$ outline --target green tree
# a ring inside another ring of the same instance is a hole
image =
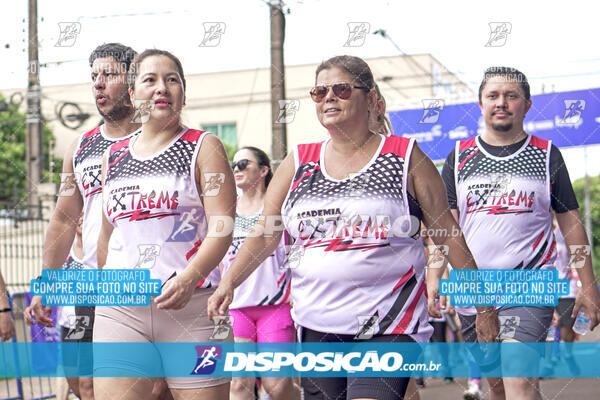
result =
[[[19,112],[17,106],[9,104],[0,93],[0,103],[6,104],[6,109],[0,113],[0,202],[9,202],[13,204],[25,201],[27,184],[26,151],[25,143],[27,130],[25,114]],[[48,168],[50,142],[54,140],[54,135],[48,126],[44,125],[42,130],[43,142],[42,146],[43,152],[43,176],[44,182],[52,182],[59,183],[60,179],[59,174],[50,175]],[[54,171],[62,171],[62,160],[53,156]]]
[[[592,254],[595,273],[596,277],[600,279],[600,176],[590,177],[590,200],[591,212],[592,234],[591,242],[592,241],[594,250]],[[585,178],[580,178],[573,182],[573,188],[579,204],[582,217],[584,220],[585,212],[584,194],[585,182]]]
[[[238,150],[237,146],[233,146],[223,141],[223,144],[229,160],[230,162],[232,161],[235,154]]]

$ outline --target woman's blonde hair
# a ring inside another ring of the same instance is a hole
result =
[[[393,130],[392,125],[386,113],[386,102],[384,97],[383,97],[377,84],[375,84],[374,88],[377,94],[377,112],[378,112],[376,120],[377,125],[376,128],[377,131],[387,136],[391,136],[393,134]],[[381,113],[379,113],[379,109],[378,105],[380,100],[382,101],[383,105],[383,109]]]

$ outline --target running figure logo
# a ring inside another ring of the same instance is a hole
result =
[[[76,178],[80,178],[74,173],[60,173],[61,182],[60,189],[57,195],[63,197],[72,196],[77,188]]]
[[[78,34],[81,33],[81,24],[78,22],[59,22],[58,25],[59,25],[60,35],[55,47],[72,47],[75,43]]]
[[[196,219],[199,217],[197,208],[186,207],[182,207],[178,220],[176,220],[172,232],[166,242],[189,242],[195,239],[199,225]]]
[[[378,324],[378,311],[372,316],[365,315],[361,315],[357,316],[358,324],[359,329],[357,335],[353,338],[356,340],[364,340],[371,339],[379,327]]]
[[[499,316],[500,331],[498,337],[501,339],[514,338],[516,332],[516,328],[520,325],[520,316]]]
[[[217,196],[220,191],[221,186],[225,180],[225,174],[223,173],[205,172],[204,174],[205,186],[204,184],[203,196],[208,197],[212,197]]]
[[[350,22],[346,25],[348,25],[349,33],[348,38],[343,47],[359,47],[363,45],[365,41],[367,35],[370,31],[370,24],[367,22]]]
[[[504,46],[507,40],[508,34],[510,34],[512,29],[512,24],[508,22],[489,22],[490,32],[490,37],[485,46],[486,47],[500,47]]]
[[[427,245],[428,253],[428,268],[435,269],[443,268],[445,259],[449,252],[449,246],[445,245]]]
[[[155,104],[153,100],[146,100],[134,99],[134,115],[132,119],[132,123],[144,123],[148,122],[150,118],[150,114],[155,108]]]
[[[205,33],[202,41],[198,47],[217,47],[220,43],[221,37],[225,32],[226,26],[224,22],[205,22],[203,24]]]
[[[85,333],[86,328],[90,327],[90,316],[77,316],[75,321],[70,320],[71,324],[69,325],[74,325],[74,327],[70,329],[66,335],[65,334],[65,339],[72,340],[79,340],[83,338]],[[71,322],[75,322],[74,324]]]
[[[586,259],[590,254],[590,245],[569,245],[569,266],[573,268],[578,268],[576,269],[582,268],[585,264]]]
[[[352,197],[361,197],[367,190],[368,185],[371,177],[369,173],[350,173],[348,175],[349,181],[347,187],[347,196]]]
[[[299,100],[278,100],[280,109],[279,114],[275,122],[285,124],[290,123],[294,121],[295,115],[299,108],[300,103]]]
[[[422,99],[423,107],[423,115],[419,123],[424,124],[431,124],[437,122],[439,118],[441,110],[443,110],[444,106],[444,99]]]
[[[490,173],[490,179],[492,187],[492,192],[500,194],[507,190],[508,185],[511,181],[512,175],[511,173],[506,173]]]
[[[586,101],[581,99],[569,100],[564,100],[565,110],[564,114],[562,119],[560,119],[559,124],[568,125],[572,124],[576,124],[580,121],[582,113],[585,109]]]
[[[290,269],[294,269],[298,267],[300,263],[300,261],[304,254],[304,247],[300,244],[294,244],[285,246],[287,255],[285,262],[280,266],[280,269],[284,269],[288,268]]]
[[[224,340],[228,338],[232,330],[233,322],[233,317],[229,315],[223,316],[217,316],[213,317],[214,326],[213,331],[209,339],[212,340]]]
[[[138,268],[151,269],[155,265],[157,257],[159,256],[161,246],[156,244],[138,244],[139,258],[137,263],[134,268]]]
[[[222,347],[217,345],[209,346],[204,345],[202,346],[195,346],[196,351],[198,357],[196,365],[194,369],[189,375],[207,375],[211,374],[216,370],[217,360],[221,358],[222,354]]]

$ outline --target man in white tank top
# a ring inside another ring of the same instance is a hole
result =
[[[127,92],[127,71],[136,53],[130,47],[117,43],[109,43],[98,46],[91,54],[89,60],[91,70],[92,90],[97,109],[104,122],[102,125],[80,135],[74,140],[67,150],[63,160],[62,182],[55,210],[50,220],[44,242],[43,269],[57,269],[61,267],[68,256],[75,234],[79,215],[84,211],[82,243],[83,251],[82,263],[84,268],[97,268],[96,254],[97,240],[101,224],[102,197],[101,174],[102,156],[107,148],[115,142],[133,134],[139,129],[140,124],[133,121],[134,109]],[[50,315],[52,308],[42,306],[40,296],[34,296],[31,305],[37,322],[44,326],[52,326]],[[76,307],[76,318],[89,318],[94,315],[94,307]],[[92,380],[90,376],[81,380],[80,387],[85,383],[86,390],[82,398],[93,399]],[[89,327],[82,341],[92,342],[92,331],[93,327]],[[91,360],[86,362],[86,367],[91,367]]]
[[[102,198],[101,173],[102,155],[111,144],[132,134],[141,126],[133,121],[134,110],[127,92],[127,70],[136,53],[133,49],[118,43],[108,43],[97,47],[90,56],[92,90],[97,108],[104,121],[102,125],[80,135],[74,140],[67,150],[63,162],[62,184],[59,193],[56,208],[49,222],[44,244],[43,268],[60,269],[68,255],[75,233],[80,213],[85,210],[83,225],[83,268],[96,268],[96,244],[101,222],[101,202]],[[48,311],[51,307],[41,307],[41,298],[36,296],[32,301],[33,307],[37,322],[47,326],[52,324]]]
[[[513,68],[497,67],[486,70],[479,91],[479,103],[485,124],[484,132],[480,136],[459,142],[448,157],[442,174],[447,188],[449,204],[453,214],[460,224],[469,247],[480,268],[497,269],[553,269],[556,256],[556,243],[552,230],[552,216],[550,210],[554,210],[568,245],[584,246],[588,243],[566,168],[559,151],[551,142],[527,134],[523,129],[523,121],[531,106],[529,85],[524,74]],[[553,307],[522,307],[504,306],[497,309],[501,325],[499,339],[504,342],[539,342],[544,340],[552,318]],[[537,399],[539,395],[539,378],[509,377],[503,379],[489,378],[492,399]],[[593,329],[600,318],[600,299],[589,256],[580,272],[585,294],[577,297],[574,314],[583,306],[590,311]],[[466,341],[476,340],[472,332],[475,310],[471,308],[457,308],[463,327],[463,335]],[[523,359],[502,357],[502,375],[508,375]],[[527,348],[526,360],[540,360],[537,351]],[[435,279],[430,286],[430,293],[438,291]]]

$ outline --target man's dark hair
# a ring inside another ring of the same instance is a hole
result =
[[[97,58],[112,57],[116,61],[121,63],[124,68],[124,72],[127,72],[134,58],[137,54],[132,48],[119,43],[106,43],[97,47],[90,55],[89,60],[89,64],[92,68],[93,63]]]
[[[525,74],[514,68],[508,67],[490,67],[484,72],[484,76],[479,88],[479,100],[481,103],[482,92],[488,80],[499,76],[504,78],[508,81],[518,83],[524,92],[525,98],[526,100],[530,100],[530,87]]]

